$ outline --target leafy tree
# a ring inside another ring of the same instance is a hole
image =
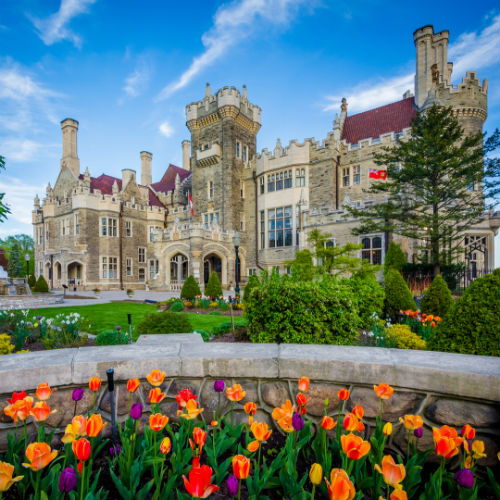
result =
[[[12,246],[9,257],[8,270],[8,275],[11,277],[19,277],[23,275],[23,268],[21,260],[19,244],[17,242]]]
[[[198,295],[202,295],[198,284],[194,276],[190,275],[185,281],[181,290],[180,298],[192,301]]]
[[[351,216],[361,217],[361,224],[352,232],[360,234],[378,231],[388,231],[408,237],[423,243],[419,248],[429,250],[435,276],[439,274],[441,264],[451,262],[453,255],[459,252],[463,238],[463,232],[483,219],[486,199],[491,204],[496,204],[500,189],[500,163],[497,159],[484,156],[500,148],[500,135],[497,130],[483,145],[483,133],[466,136],[451,108],[434,105],[424,112],[417,115],[411,126],[411,137],[407,140],[399,140],[395,146],[383,148],[383,152],[375,155],[375,164],[387,166],[388,181],[374,183],[367,192],[380,195],[386,200],[364,208],[346,207]]]
[[[32,237],[28,235],[24,234],[18,234],[9,236],[4,239],[0,239],[0,245],[5,251],[6,258],[9,259],[10,253],[14,245],[19,245],[20,259],[23,265],[24,276],[25,270],[25,262],[24,258],[27,253],[30,257],[30,262],[29,266],[30,274],[34,274],[34,241]]]
[[[412,295],[405,281],[400,272],[393,268],[390,268],[385,275],[385,293],[384,310],[390,317],[393,322],[395,322],[399,316],[400,310],[416,310],[417,308]]]
[[[285,264],[290,267],[292,276],[294,279],[302,281],[311,281],[314,275],[314,271],[313,254],[307,249],[297,251],[295,255],[295,259],[290,261],[286,261]]]
[[[5,193],[0,193],[0,222],[2,222],[7,219],[7,214],[11,213],[9,208],[3,201],[3,199],[5,195]],[[0,155],[0,170],[5,169],[5,161],[4,157]]]
[[[425,291],[424,296],[420,304],[420,309],[423,313],[436,315],[444,318],[453,304],[454,300],[445,280],[443,279],[441,275],[437,275],[433,280],[430,287]]]
[[[243,298],[244,302],[247,302],[249,300],[250,294],[252,290],[260,285],[259,277],[255,274],[251,274],[249,278],[248,282],[244,289],[244,293]]]
[[[392,240],[389,244],[388,250],[384,262],[384,275],[389,268],[394,268],[401,272],[404,266],[407,262],[406,256],[399,245]]]
[[[204,291],[204,296],[216,298],[222,296],[222,289],[220,281],[218,276],[216,272],[212,271]]]

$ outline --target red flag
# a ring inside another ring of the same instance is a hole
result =
[[[387,171],[385,170],[370,169],[369,172],[369,178],[386,180],[387,176]]]
[[[189,204],[191,211],[192,216],[194,216],[193,203],[192,196],[191,198],[191,194],[192,193],[188,192]]]

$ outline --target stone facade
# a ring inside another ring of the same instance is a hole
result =
[[[188,274],[193,274],[203,288],[211,272],[216,270],[224,287],[233,291],[238,267],[238,281],[244,283],[250,274],[275,267],[286,273],[286,261],[293,259],[297,250],[307,247],[307,235],[313,228],[331,234],[331,244],[362,243],[361,257],[382,264],[390,239],[398,240],[410,261],[419,257],[415,242],[389,234],[351,235],[359,221],[346,218],[345,205],[363,206],[377,202],[378,198],[363,192],[374,182],[381,182],[370,177],[370,170],[382,168],[374,164],[374,156],[381,149],[409,136],[411,121],[416,113],[435,103],[452,106],[466,133],[480,132],[487,115],[487,79],[481,84],[474,71],[469,71],[456,88],[451,85],[452,63],[447,61],[448,31],[434,33],[433,26],[424,26],[413,33],[416,52],[415,97],[408,90],[400,101],[355,115],[348,115],[348,104],[344,98],[332,129],[322,141],[307,139],[300,143],[293,139],[285,148],[278,139],[273,152],[267,150],[257,153],[256,138],[261,125],[261,109],[249,101],[246,88],[225,87],[212,94],[208,83],[203,100],[186,105],[186,124],[191,134],[190,141],[183,141],[183,168],[170,165],[160,181],[153,182],[151,174],[152,153],[141,151],[141,182],[137,182],[135,170],[123,169],[121,179],[105,175],[91,177],[88,169],[81,175],[77,149],[78,121],[69,118],[62,121],[63,149],[60,174],[53,188],[49,184],[42,202],[36,197],[33,218],[37,277],[42,272],[52,288],[70,286],[107,289],[144,288],[179,290]],[[494,268],[494,238],[500,225],[500,213],[485,213],[484,220],[464,233],[464,254],[473,270]],[[236,267],[234,240],[237,232],[239,237],[239,263]],[[189,195],[193,201],[193,214],[189,204]]]

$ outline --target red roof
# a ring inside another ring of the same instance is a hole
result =
[[[179,175],[181,182],[185,179],[190,176],[191,172],[177,166],[170,164],[164,174],[162,178],[159,182],[153,183],[151,185],[155,191],[160,192],[167,193],[168,191],[172,191],[175,187],[175,181],[177,174]]]
[[[370,138],[374,139],[378,138],[383,134],[391,132],[398,133],[404,129],[410,127],[412,121],[416,114],[414,103],[414,97],[410,97],[400,101],[376,108],[371,110],[346,117],[343,130],[342,137],[347,143],[356,144],[363,139]]]

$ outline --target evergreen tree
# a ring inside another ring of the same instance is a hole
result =
[[[483,137],[481,133],[469,136],[465,135],[451,109],[434,105],[422,113],[418,113],[411,127],[411,138],[399,142],[395,146],[384,148],[382,153],[375,155],[375,164],[387,166],[388,180],[374,183],[367,192],[371,194],[381,194],[387,200],[364,208],[346,207],[350,214],[361,218],[361,224],[352,232],[361,234],[378,231],[390,231],[425,243],[420,248],[430,251],[430,261],[433,265],[435,276],[439,274],[441,264],[451,262],[453,255],[459,253],[464,231],[482,220],[486,209],[485,200],[494,204],[498,202],[500,167],[498,159],[484,158],[486,154],[498,149],[500,142],[498,130],[483,144]]]
[[[218,275],[214,270],[210,275],[209,279],[205,288],[204,295],[208,297],[218,298],[218,297],[222,296],[222,289],[220,281]]]
[[[197,295],[202,295],[198,284],[193,275],[189,275],[185,281],[181,290],[180,297],[182,299],[193,301]]]
[[[3,202],[3,199],[5,195],[5,193],[0,193],[0,222],[2,222],[7,218],[7,214],[9,214],[10,210],[7,205]],[[4,157],[0,155],[0,170],[5,169],[5,161]]]
[[[390,268],[394,268],[401,272],[404,266],[407,262],[406,256],[404,254],[401,248],[398,244],[393,241],[391,241],[389,245],[387,253],[385,257],[384,264],[384,275],[388,270]]]
[[[385,313],[389,315],[392,321],[395,322],[399,316],[401,310],[416,310],[417,308],[412,295],[405,281],[400,272],[393,268],[390,268],[385,275],[385,294],[384,309]]]
[[[446,282],[441,275],[437,275],[433,280],[430,287],[425,291],[424,296],[420,304],[420,309],[423,313],[436,315],[442,318],[445,317],[454,302],[453,297],[448,287]]]
[[[243,298],[244,302],[248,301],[250,294],[252,290],[260,285],[260,282],[258,277],[256,274],[252,274],[249,278],[248,282],[244,289],[244,293]]]
[[[23,276],[23,269],[21,260],[20,249],[19,244],[16,242],[12,247],[9,254],[8,273],[9,277],[18,277]]]
[[[34,291],[40,293],[46,293],[49,291],[47,282],[42,274],[41,274],[36,282]]]
[[[301,281],[312,281],[314,274],[314,270],[313,255],[308,249],[304,249],[296,252],[295,259],[290,261],[286,261],[285,264],[290,267],[292,276],[295,279]]]

